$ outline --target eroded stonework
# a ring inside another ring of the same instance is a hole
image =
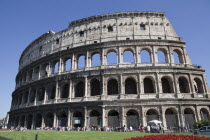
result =
[[[188,126],[192,128],[194,122],[203,119],[209,119],[209,97],[208,88],[204,77],[205,71],[199,66],[193,65],[187,53],[185,44],[180,37],[178,37],[168,19],[166,18],[164,13],[156,12],[138,12],[124,12],[101,15],[86,18],[74,21],[70,23],[68,28],[56,33],[50,31],[44,34],[35,40],[25,49],[20,58],[19,71],[16,78],[16,88],[12,95],[12,101],[9,123],[10,126],[24,126],[28,128],[61,126],[80,127],[96,125],[105,126],[132,126],[135,130],[141,126],[146,126],[148,121],[155,119],[161,120],[165,129],[170,126]],[[133,61],[132,63],[125,62],[125,55],[126,51],[132,53]],[[110,52],[116,56],[116,63],[112,64],[108,62]],[[101,63],[95,67],[93,59],[98,55],[97,61]],[[83,57],[86,66],[80,67],[79,63]],[[163,53],[164,62],[161,62],[159,58],[159,52]],[[148,54],[149,58],[147,62],[144,61],[143,53]]]

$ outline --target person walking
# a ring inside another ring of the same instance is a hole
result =
[[[134,131],[133,130],[132,126],[130,126],[130,132]]]
[[[148,124],[147,129],[148,133],[150,133],[151,129],[151,128]]]

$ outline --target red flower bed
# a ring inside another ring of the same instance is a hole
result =
[[[126,138],[123,140],[210,140],[210,138],[204,137],[195,136],[185,135],[172,135],[168,134],[170,135],[149,135],[140,137],[136,137]]]

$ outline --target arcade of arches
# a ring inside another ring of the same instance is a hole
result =
[[[201,81],[202,77],[195,77],[190,84],[188,78],[184,76],[180,76],[177,78],[177,82],[173,82],[173,76],[163,76],[158,79],[153,76],[146,76],[141,79],[139,84],[138,76],[134,75],[126,77],[121,78],[125,80],[120,80],[120,78],[108,78],[102,82],[102,77],[97,76],[97,78],[85,78],[78,80],[69,80],[59,84],[55,82],[49,84],[45,86],[40,86],[28,88],[19,92],[23,92],[16,95],[15,94],[12,103],[12,108],[21,105],[27,105],[29,104],[34,105],[38,102],[45,104],[47,101],[61,99],[59,100],[80,97],[89,97],[94,96],[107,95],[107,96],[124,94],[130,95],[145,94],[152,95],[158,93],[162,93],[166,95],[171,93],[178,94],[180,93],[184,95],[196,94],[198,95],[205,96],[206,92],[205,88],[205,84]]]
[[[39,112],[32,114],[11,116],[10,121],[10,126],[18,126],[18,125],[27,127],[29,129],[33,129],[39,127],[45,127],[68,126],[72,127],[97,126],[107,126],[116,127],[126,125],[127,127],[131,126],[135,129],[137,129],[141,126],[146,126],[148,121],[155,120],[159,120],[163,122],[164,128],[170,127],[174,127],[183,125],[192,128],[195,121],[205,119],[209,119],[209,109],[205,107],[198,107],[194,108],[185,106],[180,107],[180,106],[169,107],[165,106],[155,107],[150,108],[146,106],[139,106],[135,108],[120,107],[115,109],[109,107],[95,108],[97,109],[86,108],[86,107],[82,110],[74,110],[68,109],[59,111],[55,111],[51,110],[45,113]]]

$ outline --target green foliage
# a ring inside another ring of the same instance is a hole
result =
[[[204,126],[206,126],[210,125],[210,120],[200,120],[202,121],[195,122],[194,127],[196,129],[198,129]]]

